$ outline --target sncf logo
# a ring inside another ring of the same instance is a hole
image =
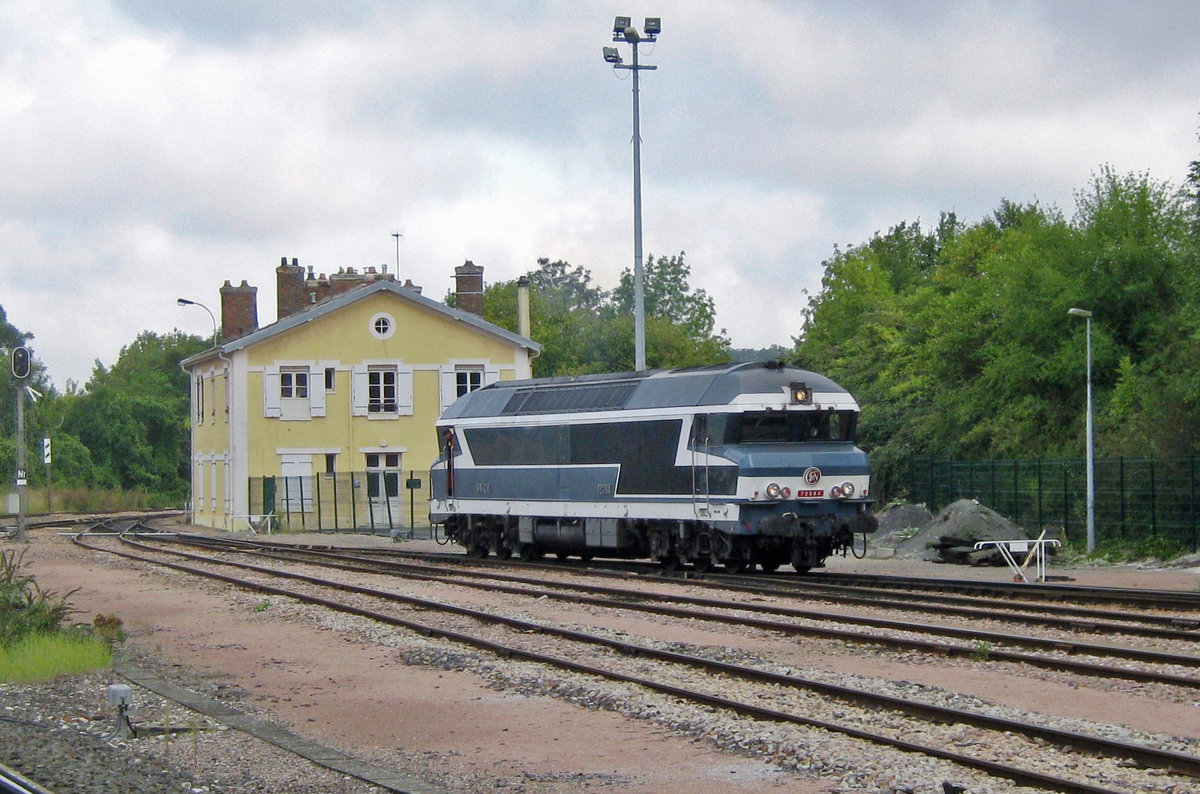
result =
[[[809,467],[804,473],[804,479],[807,484],[814,485],[818,483],[821,480],[822,474],[818,467]]]

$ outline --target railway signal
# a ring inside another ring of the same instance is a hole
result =
[[[24,379],[29,377],[31,370],[31,355],[29,349],[23,346],[17,346],[12,350],[11,359],[11,371],[15,378],[20,379]]]

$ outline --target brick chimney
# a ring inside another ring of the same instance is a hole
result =
[[[463,265],[455,268],[456,288],[456,303],[458,309],[482,317],[483,313],[483,268],[475,265],[472,261],[466,260]]]
[[[297,259],[293,258],[290,266],[286,257],[281,257],[281,265],[276,269],[277,279],[277,319],[281,319],[308,308],[308,303],[305,285],[305,271],[298,263]]]
[[[228,279],[220,289],[221,305],[221,333],[224,340],[232,340],[246,335],[258,329],[256,297],[257,287],[250,286],[245,279],[236,287]]]

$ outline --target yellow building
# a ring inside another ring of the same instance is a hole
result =
[[[277,323],[257,328],[256,286],[226,284],[221,288],[222,343],[181,362],[191,377],[192,513],[196,525],[243,530],[272,515],[274,526],[293,529],[377,528],[410,527],[427,519],[428,469],[437,456],[436,417],[460,395],[497,380],[528,378],[541,345],[482,319],[483,270],[469,262],[455,270],[458,309],[424,297],[411,282],[401,285],[387,273],[345,271],[318,277],[285,259],[277,270]]]

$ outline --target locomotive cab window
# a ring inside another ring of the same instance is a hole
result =
[[[713,414],[706,417],[697,417],[693,426],[692,447],[703,447],[706,437],[711,445],[800,443],[805,442],[854,441],[857,413],[853,411],[791,411],[749,412],[741,414]]]

